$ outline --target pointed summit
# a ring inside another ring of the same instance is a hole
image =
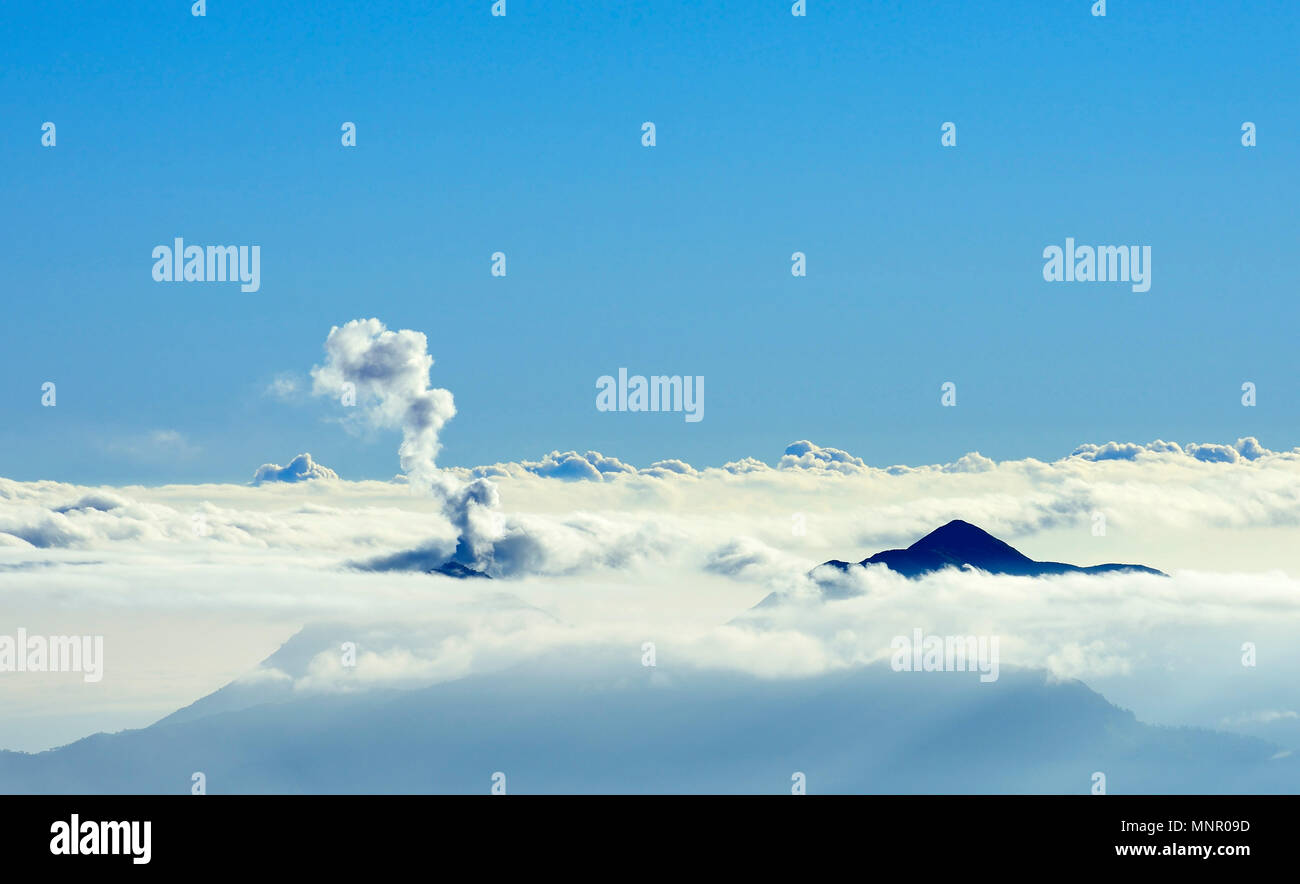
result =
[[[977,526],[956,518],[926,535],[910,546],[910,550],[929,550],[944,551],[964,556],[984,556],[996,554],[1025,558],[1012,547]]]

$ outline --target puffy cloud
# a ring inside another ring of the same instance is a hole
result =
[[[977,452],[970,452],[951,464],[945,465],[944,470],[950,472],[984,472],[996,468],[996,462],[989,458],[984,456]]]
[[[956,461],[948,464],[913,467],[898,465],[881,468],[868,465],[864,460],[840,449],[823,447],[806,440],[790,443],[776,465],[779,470],[801,470],[833,474],[850,475],[871,472],[883,472],[896,475],[918,470],[935,470],[947,472],[983,472],[996,468],[996,462],[977,452],[967,453]]]
[[[665,477],[670,475],[683,476],[694,476],[699,474],[689,463],[676,459],[667,459],[654,462],[649,467],[638,471],[642,475]]]
[[[1212,463],[1236,463],[1240,458],[1238,451],[1230,445],[1206,443],[1208,444],[1193,444],[1186,447],[1187,454],[1200,461]]]
[[[726,463],[721,469],[728,473],[739,475],[750,473],[771,471],[772,467],[757,458],[749,457],[745,457],[738,461],[730,462]]]
[[[716,467],[697,467],[678,459],[659,460],[642,469],[600,452],[553,451],[538,461],[505,462],[454,471],[470,477],[507,478],[527,475],[568,480],[600,481],[642,476],[665,477],[672,475],[698,477],[716,470],[735,475],[776,471],[799,472],[830,477],[873,474],[898,476],[917,473],[978,473],[996,470],[1000,463],[977,452],[970,452],[947,464],[871,466],[865,460],[841,449],[820,446],[806,439],[789,444],[774,467],[751,456]],[[1300,457],[1300,449],[1290,452],[1275,452],[1262,446],[1255,437],[1243,437],[1233,444],[1190,443],[1185,446],[1160,440],[1149,443],[1116,442],[1080,444],[1068,457],[1051,463],[1062,465],[1072,460],[1093,462],[1122,461],[1196,461],[1206,463],[1232,463],[1272,458],[1293,459]],[[1034,459],[1004,462],[1014,468],[1042,463]]]
[[[807,440],[802,440],[789,444],[777,465],[779,469],[796,469],[823,470],[844,473],[853,473],[867,469],[865,461],[839,449],[819,446]]]
[[[82,494],[76,502],[63,506],[53,507],[52,512],[60,514],[64,514],[81,510],[92,510],[102,512],[107,512],[127,504],[125,499],[115,494],[101,491]]]
[[[713,572],[733,577],[742,577],[753,574],[771,576],[774,569],[780,567],[780,555],[775,549],[752,538],[742,537],[730,541],[710,552],[705,561],[704,567]]]
[[[257,485],[270,482],[298,482],[319,479],[338,479],[337,474],[331,469],[313,461],[310,452],[296,455],[285,467],[272,463],[264,464],[255,471],[253,483]]]
[[[653,462],[649,467],[639,469],[616,458],[592,450],[582,453],[570,450],[565,452],[552,451],[539,461],[520,461],[475,467],[466,471],[467,475],[478,478],[506,478],[527,475],[571,481],[601,481],[631,476],[692,476],[700,474],[693,466],[679,459],[666,459]],[[771,469],[759,461],[748,459],[757,469]]]
[[[1248,460],[1256,460],[1274,453],[1265,448],[1253,437],[1246,437],[1237,439],[1235,447],[1242,457]]]
[[[519,475],[525,473],[543,477],[574,481],[580,480],[599,481],[609,476],[621,474],[638,474],[635,468],[615,458],[606,456],[596,451],[588,451],[584,455],[573,451],[562,452],[552,451],[539,461],[524,461],[473,468],[469,473],[474,476],[486,478]]]
[[[799,471],[826,476],[872,474],[902,475],[921,472],[976,473],[998,469],[998,462],[977,452],[970,452],[947,464],[871,466],[863,459],[841,449],[820,446],[808,440],[800,440],[788,445],[774,467],[754,457],[747,457],[716,468],[699,468],[677,459],[655,461],[649,467],[639,468],[601,452],[552,451],[540,460],[499,463],[459,471],[470,477],[499,478],[519,477],[526,474],[547,478],[594,481],[640,476],[702,476],[715,469],[735,475],[772,471]],[[1072,459],[1094,462],[1149,460],[1153,459],[1195,461],[1207,463],[1232,463],[1277,457],[1292,459],[1300,455],[1300,448],[1292,452],[1276,452],[1264,447],[1253,437],[1245,437],[1230,445],[1214,443],[1190,443],[1185,446],[1160,440],[1145,444],[1128,442],[1086,443],[1078,446],[1068,457],[1053,463],[1060,464]],[[1013,465],[1041,463],[1030,460],[1006,462]]]
[[[1241,460],[1253,461],[1281,454],[1263,447],[1255,437],[1244,437],[1237,440],[1235,444],[1201,443],[1192,443],[1182,446],[1176,443],[1159,440],[1146,444],[1109,442],[1101,445],[1085,444],[1075,449],[1071,456],[1093,461],[1150,459],[1155,458],[1188,458],[1207,463],[1235,463]],[[1280,456],[1292,456],[1293,451]]]
[[[1134,460],[1140,454],[1147,450],[1145,446],[1134,443],[1123,443],[1109,442],[1099,446],[1091,443],[1086,443],[1076,448],[1072,455],[1085,459],[1094,461],[1115,460]]]

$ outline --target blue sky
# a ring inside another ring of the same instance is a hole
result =
[[[791,17],[788,2],[509,2],[505,19],[490,17],[488,0],[378,4],[209,2],[206,18],[191,17],[188,3],[12,3],[0,28],[0,152],[5,321],[0,337],[0,475],[84,482],[246,481],[259,464],[307,451],[348,479],[394,475],[396,438],[349,436],[330,402],[283,403],[261,393],[274,376],[320,364],[329,327],[366,315],[429,335],[434,384],[454,392],[459,413],[442,434],[444,465],[535,458],[554,448],[597,449],[638,464],[675,456],[702,466],[753,455],[772,462],[796,438],[844,448],[874,464],[944,462],[973,449],[995,458],[1062,456],[1085,440],[1227,441],[1253,434],[1274,450],[1300,445],[1295,264],[1300,130],[1295,59],[1300,7],[1289,1],[1184,5],[1111,0],[1105,19],[1091,17],[1088,2],[810,2],[806,19]],[[1044,283],[1042,249],[1070,235],[1081,243],[1151,245],[1154,285],[1143,295],[1123,285]],[[623,365],[635,373],[704,375],[706,418],[597,412],[594,381]],[[178,235],[195,244],[260,244],[263,287],[153,282],[151,248]],[[808,278],[789,275],[792,251],[808,253]],[[493,279],[488,256],[506,251],[510,275]],[[342,121],[358,123],[358,147],[339,146]],[[958,384],[958,408],[939,407],[942,382]],[[940,124],[957,123],[958,147],[940,148]],[[40,385],[58,383],[58,407],[40,407]],[[1257,123],[1259,147],[1241,147],[1240,125]],[[57,123],[58,147],[40,147],[43,121]],[[1241,407],[1242,381],[1258,384],[1258,406]],[[656,148],[639,144],[644,120],[658,125]],[[151,446],[157,431],[178,432],[185,444]]]

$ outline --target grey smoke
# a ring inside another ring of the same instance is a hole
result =
[[[324,346],[327,356],[325,364],[312,369],[313,393],[341,398],[351,390],[355,392],[355,405],[372,425],[382,428],[400,428],[403,437],[399,452],[401,468],[414,483],[429,484],[437,473],[435,461],[440,448],[439,437],[442,428],[456,413],[452,394],[448,390],[430,387],[429,372],[434,362],[427,350],[427,338],[423,333],[411,330],[390,331],[378,318],[354,320],[331,329]]]

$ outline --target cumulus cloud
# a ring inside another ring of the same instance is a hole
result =
[[[1273,454],[1274,453],[1265,448],[1253,437],[1238,438],[1236,445],[1234,446],[1242,458],[1249,460],[1256,460]]]
[[[64,514],[84,510],[92,510],[100,512],[107,512],[125,505],[127,501],[118,495],[102,491],[82,494],[75,502],[62,506],[53,507],[51,511],[58,514]]]
[[[670,473],[680,475],[696,475],[697,471],[689,464],[677,459],[667,459],[654,462],[641,473],[650,474],[666,474]]]
[[[736,475],[750,473],[770,471],[772,468],[764,462],[754,457],[746,457],[739,460],[726,463],[721,469],[728,473]]]
[[[793,470],[850,475],[880,471],[892,474],[904,473],[914,469],[933,470],[948,472],[981,472],[993,469],[996,465],[994,461],[976,452],[967,453],[956,461],[948,464],[913,467],[895,465],[882,468],[869,465],[865,460],[840,449],[821,446],[807,440],[800,440],[789,445],[775,467],[780,470]]]
[[[935,464],[874,466],[847,451],[801,440],[789,444],[774,466],[751,456],[716,467],[697,467],[678,459],[661,460],[641,468],[600,452],[553,451],[537,461],[524,460],[468,468],[462,472],[472,477],[505,478],[527,475],[568,480],[603,481],[640,476],[664,477],[669,474],[695,477],[717,469],[734,475],[779,471],[848,476],[867,474],[901,475],[911,473],[976,473],[996,470],[1000,463],[974,450],[949,463]],[[1278,458],[1286,460],[1300,459],[1300,449],[1284,452],[1268,450],[1253,437],[1244,437],[1231,444],[1193,442],[1185,445],[1159,440],[1150,443],[1114,442],[1081,444],[1066,457],[1050,463],[1061,464],[1071,460],[1093,461],[1238,463]],[[1003,462],[1014,466],[1041,463],[1033,459]]]
[[[596,451],[587,451],[584,455],[574,451],[561,452],[551,451],[539,461],[524,461],[509,463],[501,463],[472,469],[471,474],[477,477],[503,477],[524,474],[567,480],[590,480],[599,481],[610,475],[639,473],[637,469],[615,458],[606,456]]]
[[[303,453],[296,456],[285,467],[272,463],[263,464],[255,472],[252,483],[256,485],[273,482],[297,482],[320,479],[338,479],[337,472],[314,461],[309,453]]]
[[[695,476],[700,472],[681,459],[665,459],[653,462],[648,467],[638,468],[617,458],[590,450],[583,453],[572,451],[561,452],[557,450],[551,452],[538,461],[523,461],[492,464],[469,469],[468,474],[473,477],[496,478],[517,477],[527,475],[571,481],[603,481],[632,476],[666,477],[671,476]],[[766,465],[753,461],[760,469],[769,469]]]
[[[789,444],[777,465],[779,469],[815,469],[849,473],[858,472],[867,468],[865,461],[840,449],[818,446],[806,439]]]
[[[501,478],[529,475],[573,481],[607,481],[632,476],[666,477],[670,475],[697,477],[713,467],[698,468],[680,459],[662,459],[640,468],[612,456],[589,450],[584,453],[556,450],[537,461],[527,460],[494,464],[468,468],[467,474],[474,477]],[[850,475],[874,472],[897,474],[916,469],[951,472],[980,472],[994,469],[997,463],[977,452],[969,452],[950,464],[917,467],[893,466],[884,468],[872,467],[864,460],[840,449],[819,446],[805,439],[789,444],[774,468],[756,457],[746,457],[715,469],[734,474],[759,473],[774,470]]]
[[[1295,452],[1282,453],[1271,451],[1263,446],[1252,436],[1237,439],[1235,444],[1205,443],[1192,443],[1182,446],[1177,443],[1159,440],[1146,444],[1109,442],[1101,445],[1085,444],[1075,449],[1071,456],[1094,461],[1110,460],[1169,459],[1188,458],[1207,463],[1236,463],[1243,460],[1252,461],[1275,456],[1294,456]]]

